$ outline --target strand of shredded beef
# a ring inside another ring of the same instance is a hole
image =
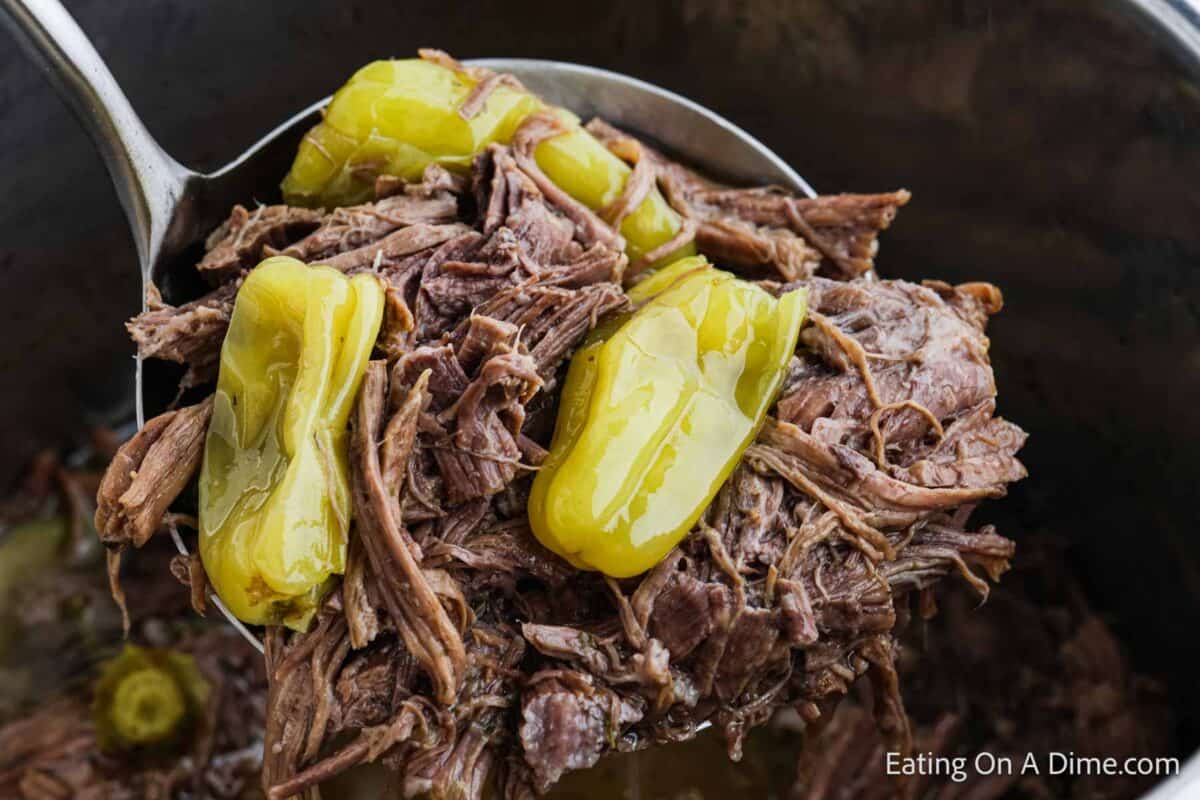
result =
[[[188,587],[193,611],[200,616],[206,615],[208,586],[207,578],[198,552],[187,555],[178,554],[171,560],[170,567],[172,575],[182,584]]]
[[[475,85],[460,107],[458,112],[463,119],[469,120],[475,117],[485,108],[487,100],[497,87],[504,86],[518,90],[523,88],[519,81],[510,74],[492,72],[488,74]]]
[[[196,405],[168,412],[151,420],[118,451],[106,472],[98,490],[95,526],[102,542],[111,548],[129,545],[140,547],[157,531],[168,508],[183,490],[199,467],[212,406],[211,397]]]
[[[633,163],[633,169],[626,181],[621,193],[614,201],[597,212],[601,218],[614,229],[619,230],[623,221],[638,209],[654,187],[656,180],[656,171],[652,160],[641,158],[639,150],[639,156]]]
[[[380,470],[378,444],[382,433],[386,391],[386,365],[372,361],[363,382],[353,420],[352,471],[357,534],[364,544],[374,574],[379,582],[391,619],[401,633],[407,647],[422,665],[434,684],[434,696],[441,703],[450,704],[456,695],[465,665],[465,655],[461,638],[429,584],[415,553],[417,547],[402,525],[398,496],[388,493]],[[410,392],[410,402],[419,407],[424,401],[423,392]],[[407,436],[407,449],[411,451],[413,440],[410,430]]]

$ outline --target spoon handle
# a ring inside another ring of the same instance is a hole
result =
[[[0,0],[0,20],[11,30],[23,49],[44,72],[89,132],[105,162],[133,231],[144,278],[149,267],[148,259],[164,235],[189,172],[163,151],[151,136],[93,45],[58,0]]]

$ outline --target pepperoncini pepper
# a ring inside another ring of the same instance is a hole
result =
[[[546,107],[536,96],[503,83],[494,87],[477,114],[465,116],[459,112],[479,81],[467,72],[422,59],[376,61],[360,69],[334,96],[322,121],[306,135],[282,187],[287,203],[310,206],[340,206],[364,202],[372,198],[374,177],[383,173],[418,180],[426,166],[435,163],[456,172],[466,172],[475,156],[491,143],[507,144],[525,117]],[[573,114],[562,112],[570,130],[540,143],[534,152],[538,165],[555,184],[593,210],[599,210],[619,198],[632,169],[582,128]],[[681,219],[655,187],[643,202],[620,225],[632,260],[669,241],[681,228]],[[688,244],[678,255],[689,255],[694,249]]]
[[[710,266],[701,256],[678,260],[634,288],[629,295],[642,306],[625,318],[599,327],[572,358],[563,391],[551,450],[534,482],[528,506],[531,527],[541,543],[579,568],[594,569],[618,578],[639,574],[655,564],[690,531],[756,434],[779,389],[805,315],[807,292],[800,288],[777,299],[756,286]]]
[[[365,273],[349,278],[329,267],[309,266],[288,257],[269,258],[249,273],[239,292],[221,354],[218,382],[199,483],[200,552],[208,577],[221,599],[238,618],[253,624],[283,623],[300,630],[306,627],[332,575],[343,573],[351,505],[347,448],[347,419],[383,318],[383,292],[376,277]]]
[[[468,76],[430,61],[419,59],[375,61],[361,68],[336,92],[320,123],[306,135],[282,187],[286,202],[299,205],[330,206],[354,204],[371,199],[375,175],[388,174],[411,180],[419,179],[426,166],[434,162],[456,172],[466,172],[474,156],[491,142],[508,141],[522,120],[542,105],[533,96],[505,85],[496,86],[479,112],[467,120],[459,111],[477,82]]]
[[[207,700],[211,688],[189,655],[169,650],[149,649],[127,644],[121,653],[103,664],[93,690],[92,715],[101,747],[105,750],[144,748],[168,748],[183,741]]]

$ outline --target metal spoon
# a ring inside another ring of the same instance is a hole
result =
[[[224,167],[205,175],[186,168],[164,151],[151,136],[90,41],[58,0],[0,0],[0,18],[68,102],[94,141],[105,162],[129,222],[138,253],[143,292],[153,280],[173,302],[191,298],[171,297],[172,276],[193,266],[180,257],[221,222],[234,204],[252,201],[274,191],[288,167],[301,137],[318,119],[329,98],[322,99],[282,123]],[[466,63],[512,74],[550,103],[569,108],[585,119],[597,115],[620,127],[649,138],[674,155],[728,179],[754,184],[774,184],[813,197],[812,188],[789,166],[754,137],[712,111],[665,89],[618,73],[564,62],[518,59],[484,59]],[[137,361],[136,409],[139,428],[145,421],[143,368],[140,356]],[[261,650],[261,642],[213,596],[213,601],[231,623]],[[172,534],[179,551],[189,552],[178,534]]]

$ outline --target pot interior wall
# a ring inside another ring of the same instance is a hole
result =
[[[362,62],[434,44],[463,57],[514,55],[570,60],[622,70],[691,96],[743,125],[777,150],[822,191],[912,188],[916,197],[885,238],[879,267],[886,277],[992,280],[1004,289],[1008,305],[991,330],[1002,411],[1033,434],[1024,456],[1033,476],[984,512],[1017,540],[1064,534],[1093,603],[1112,621],[1140,670],[1164,677],[1175,701],[1181,750],[1191,752],[1200,736],[1200,700],[1191,666],[1199,655],[1200,585],[1194,494],[1200,475],[1200,268],[1200,87],[1118,5],[1097,0],[856,2],[690,2],[660,6],[631,0],[586,5],[522,0],[502,4],[329,2],[289,4],[172,0],[154,4],[91,0],[69,3],[167,149],[193,164],[215,166],[287,114],[331,90]],[[78,437],[88,422],[129,414],[130,348],[120,327],[137,305],[134,256],[115,197],[89,144],[38,75],[11,48],[0,48],[0,281],[3,477],[14,476],[34,448]]]

